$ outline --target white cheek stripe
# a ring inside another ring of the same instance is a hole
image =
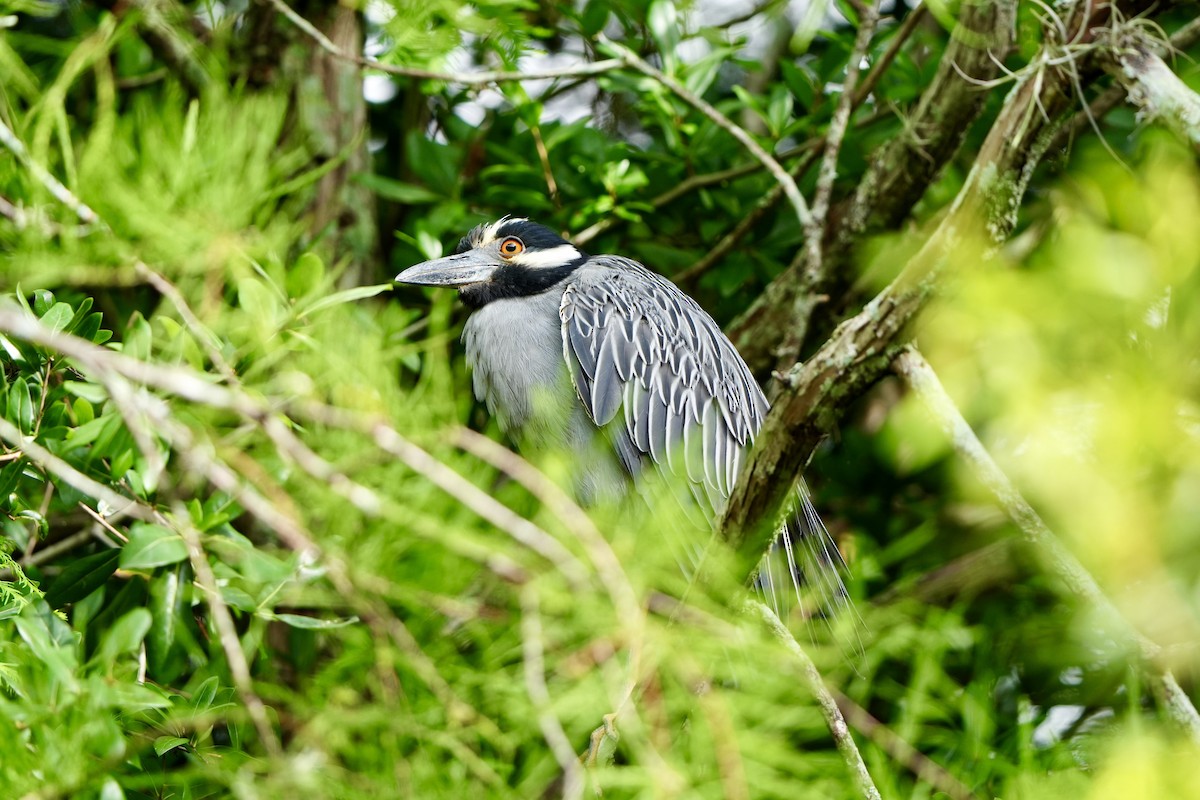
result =
[[[580,258],[582,254],[578,249],[569,244],[563,244],[547,250],[535,251],[525,251],[510,261],[517,265],[532,268],[540,268],[557,267],[574,261]]]

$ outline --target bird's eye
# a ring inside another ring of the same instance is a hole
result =
[[[519,239],[515,237],[509,237],[502,242],[500,246],[500,254],[506,258],[511,258],[521,253],[525,248],[523,242]]]

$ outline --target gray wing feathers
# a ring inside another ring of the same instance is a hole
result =
[[[622,447],[631,446],[660,466],[701,485],[711,508],[721,509],[734,483],[745,452],[761,424],[767,402],[742,360],[708,314],[669,282],[633,261],[617,257],[597,257],[580,270],[564,291],[560,308],[564,354],[581,401],[597,425],[607,425],[623,410]]]

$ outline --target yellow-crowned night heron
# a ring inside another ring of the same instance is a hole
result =
[[[675,285],[635,261],[618,256],[586,254],[548,228],[525,219],[509,217],[471,229],[451,255],[412,266],[395,277],[398,283],[456,287],[463,302],[473,310],[462,333],[476,395],[520,446],[565,448],[579,456],[578,494],[583,502],[621,494],[649,465],[685,478],[699,502],[713,519],[722,510],[769,405],[742,358],[711,317]],[[841,558],[801,488],[798,510],[784,527],[773,551],[758,579],[765,592],[780,608],[783,592],[800,592],[799,572],[817,591],[819,604],[840,601],[844,594],[837,571]],[[781,569],[790,575],[786,591]],[[795,543],[804,563],[797,565]]]

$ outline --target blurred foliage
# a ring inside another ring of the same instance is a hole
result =
[[[348,154],[317,154],[296,108],[318,49],[268,3],[90,3],[0,0],[0,120],[29,151],[0,155],[0,310],[68,339],[72,352],[0,333],[0,797],[90,798],[554,796],[561,793],[553,727],[576,754],[596,735],[600,757],[587,777],[609,797],[854,797],[859,795],[788,652],[742,613],[737,577],[687,587],[666,540],[699,536],[669,499],[589,510],[602,542],[544,495],[456,446],[461,423],[496,434],[474,403],[456,340],[463,314],[449,294],[378,296],[399,268],[444,251],[474,223],[516,212],[574,232],[616,218],[587,248],[637,257],[668,276],[694,264],[775,185],[753,167],[664,201],[684,181],[751,163],[733,138],[656,83],[631,72],[484,88],[380,75],[355,147],[369,147],[373,170],[340,175]],[[1200,587],[1196,360],[1200,298],[1200,187],[1194,154],[1119,108],[1101,120],[1108,151],[1091,142],[1039,172],[1012,243],[986,265],[965,258],[921,328],[919,343],[993,453],[1139,629],[1167,647],[1164,658],[1195,695]],[[841,435],[816,456],[808,482],[847,559],[857,611],[826,623],[787,620],[830,684],[977,797],[1197,797],[1196,750],[1169,725],[1121,637],[1051,579],[916,402],[889,379],[847,412]],[[784,3],[765,3],[748,24],[727,25],[734,12],[665,0],[565,3],[388,0],[361,9],[368,50],[388,64],[426,68],[529,70],[593,57],[597,31],[652,56],[689,88],[756,134],[790,165],[827,128],[855,35],[845,22],[784,16]],[[900,133],[938,63],[955,9],[939,3],[913,33],[853,121],[839,161],[836,195],[851,191],[877,147]],[[789,262],[802,237],[793,213],[782,203],[688,289],[723,322],[733,317]],[[981,123],[916,208],[910,229],[861,244],[863,272],[844,308],[896,271],[959,188],[986,125]],[[358,267],[312,219],[329,176],[368,188],[378,201],[379,252]],[[879,737],[857,737],[884,797],[945,797]],[[527,518],[552,545],[528,546],[478,511],[489,497]],[[393,427],[464,481],[447,493],[394,442]],[[1035,3],[1021,3],[1014,70],[1034,57],[1043,36]],[[33,164],[49,171],[100,217],[89,223],[51,195]],[[867,60],[876,64],[899,28],[889,22],[873,38]],[[1189,85],[1200,85],[1195,61],[1174,65]],[[1158,20],[1173,31],[1188,15],[1168,8]],[[616,737],[602,735],[605,715],[621,710]],[[264,702],[267,737],[255,718],[254,699]],[[205,385],[237,402],[205,402]],[[314,19],[325,3],[292,4]],[[811,197],[815,168],[798,177]]]

